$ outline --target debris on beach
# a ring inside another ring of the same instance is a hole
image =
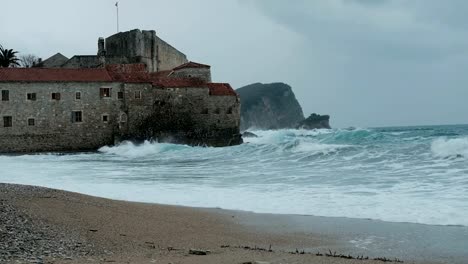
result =
[[[209,250],[192,249],[189,250],[189,251],[189,254],[194,255],[206,255],[212,252]]]

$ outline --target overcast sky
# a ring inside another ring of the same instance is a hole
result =
[[[332,126],[342,127],[351,126],[363,127],[405,125],[455,124],[468,123],[468,1],[461,0],[219,0],[120,0],[120,30],[143,29],[155,29],[158,35],[186,54],[190,60],[211,64],[214,81],[228,82],[237,88],[255,82],[284,82],[291,85],[306,114],[314,112],[331,115]],[[60,52],[69,57],[75,54],[95,54],[97,50],[97,37],[113,35],[116,31],[116,12],[113,0],[18,0],[12,1],[0,0],[2,11],[0,17],[0,45],[26,53],[32,53],[44,58]]]

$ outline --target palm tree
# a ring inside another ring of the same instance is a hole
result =
[[[4,49],[0,44],[0,67],[20,66],[19,65],[19,59],[16,57],[17,51],[13,51],[13,49]]]

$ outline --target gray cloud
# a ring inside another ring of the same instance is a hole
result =
[[[370,126],[457,123],[467,123],[468,91],[465,87],[468,82],[468,33],[468,1],[460,0],[445,1],[429,0],[333,0],[321,1],[299,0],[292,1],[272,0],[233,0],[229,1],[209,0],[200,1],[186,0],[161,1],[141,0],[120,0],[121,31],[136,28],[156,30],[159,35],[184,52],[193,60],[211,64],[215,81],[227,81],[237,87],[254,82],[282,81],[291,84],[306,113],[316,112],[332,114],[332,124],[339,126]],[[38,1],[17,0],[2,2],[2,9],[15,11],[0,15],[0,43],[25,53],[34,53],[45,58],[59,51],[68,56],[75,54],[95,54],[97,37],[110,35],[116,32],[114,0],[46,0]]]
[[[310,50],[304,50],[301,60],[308,61],[308,66],[313,65],[327,67],[321,79],[297,80],[297,86],[303,87],[309,84],[314,91],[313,95],[301,90],[301,98],[308,98],[309,105],[305,107],[308,112],[317,109],[334,113],[335,119],[340,125],[360,124],[366,126],[456,123],[467,123],[465,115],[468,107],[461,98],[468,96],[468,92],[460,87],[465,86],[468,80],[464,73],[468,66],[466,58],[468,43],[465,27],[468,21],[460,10],[468,11],[468,4],[463,1],[409,1],[389,0],[376,1],[350,0],[310,1],[295,1],[285,5],[283,1],[249,1],[249,3],[277,23],[303,36]],[[316,94],[324,100],[316,99]]]

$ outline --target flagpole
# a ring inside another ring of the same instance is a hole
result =
[[[119,5],[118,7],[119,2],[116,2],[115,7],[116,5],[117,19],[117,33],[119,33]]]

